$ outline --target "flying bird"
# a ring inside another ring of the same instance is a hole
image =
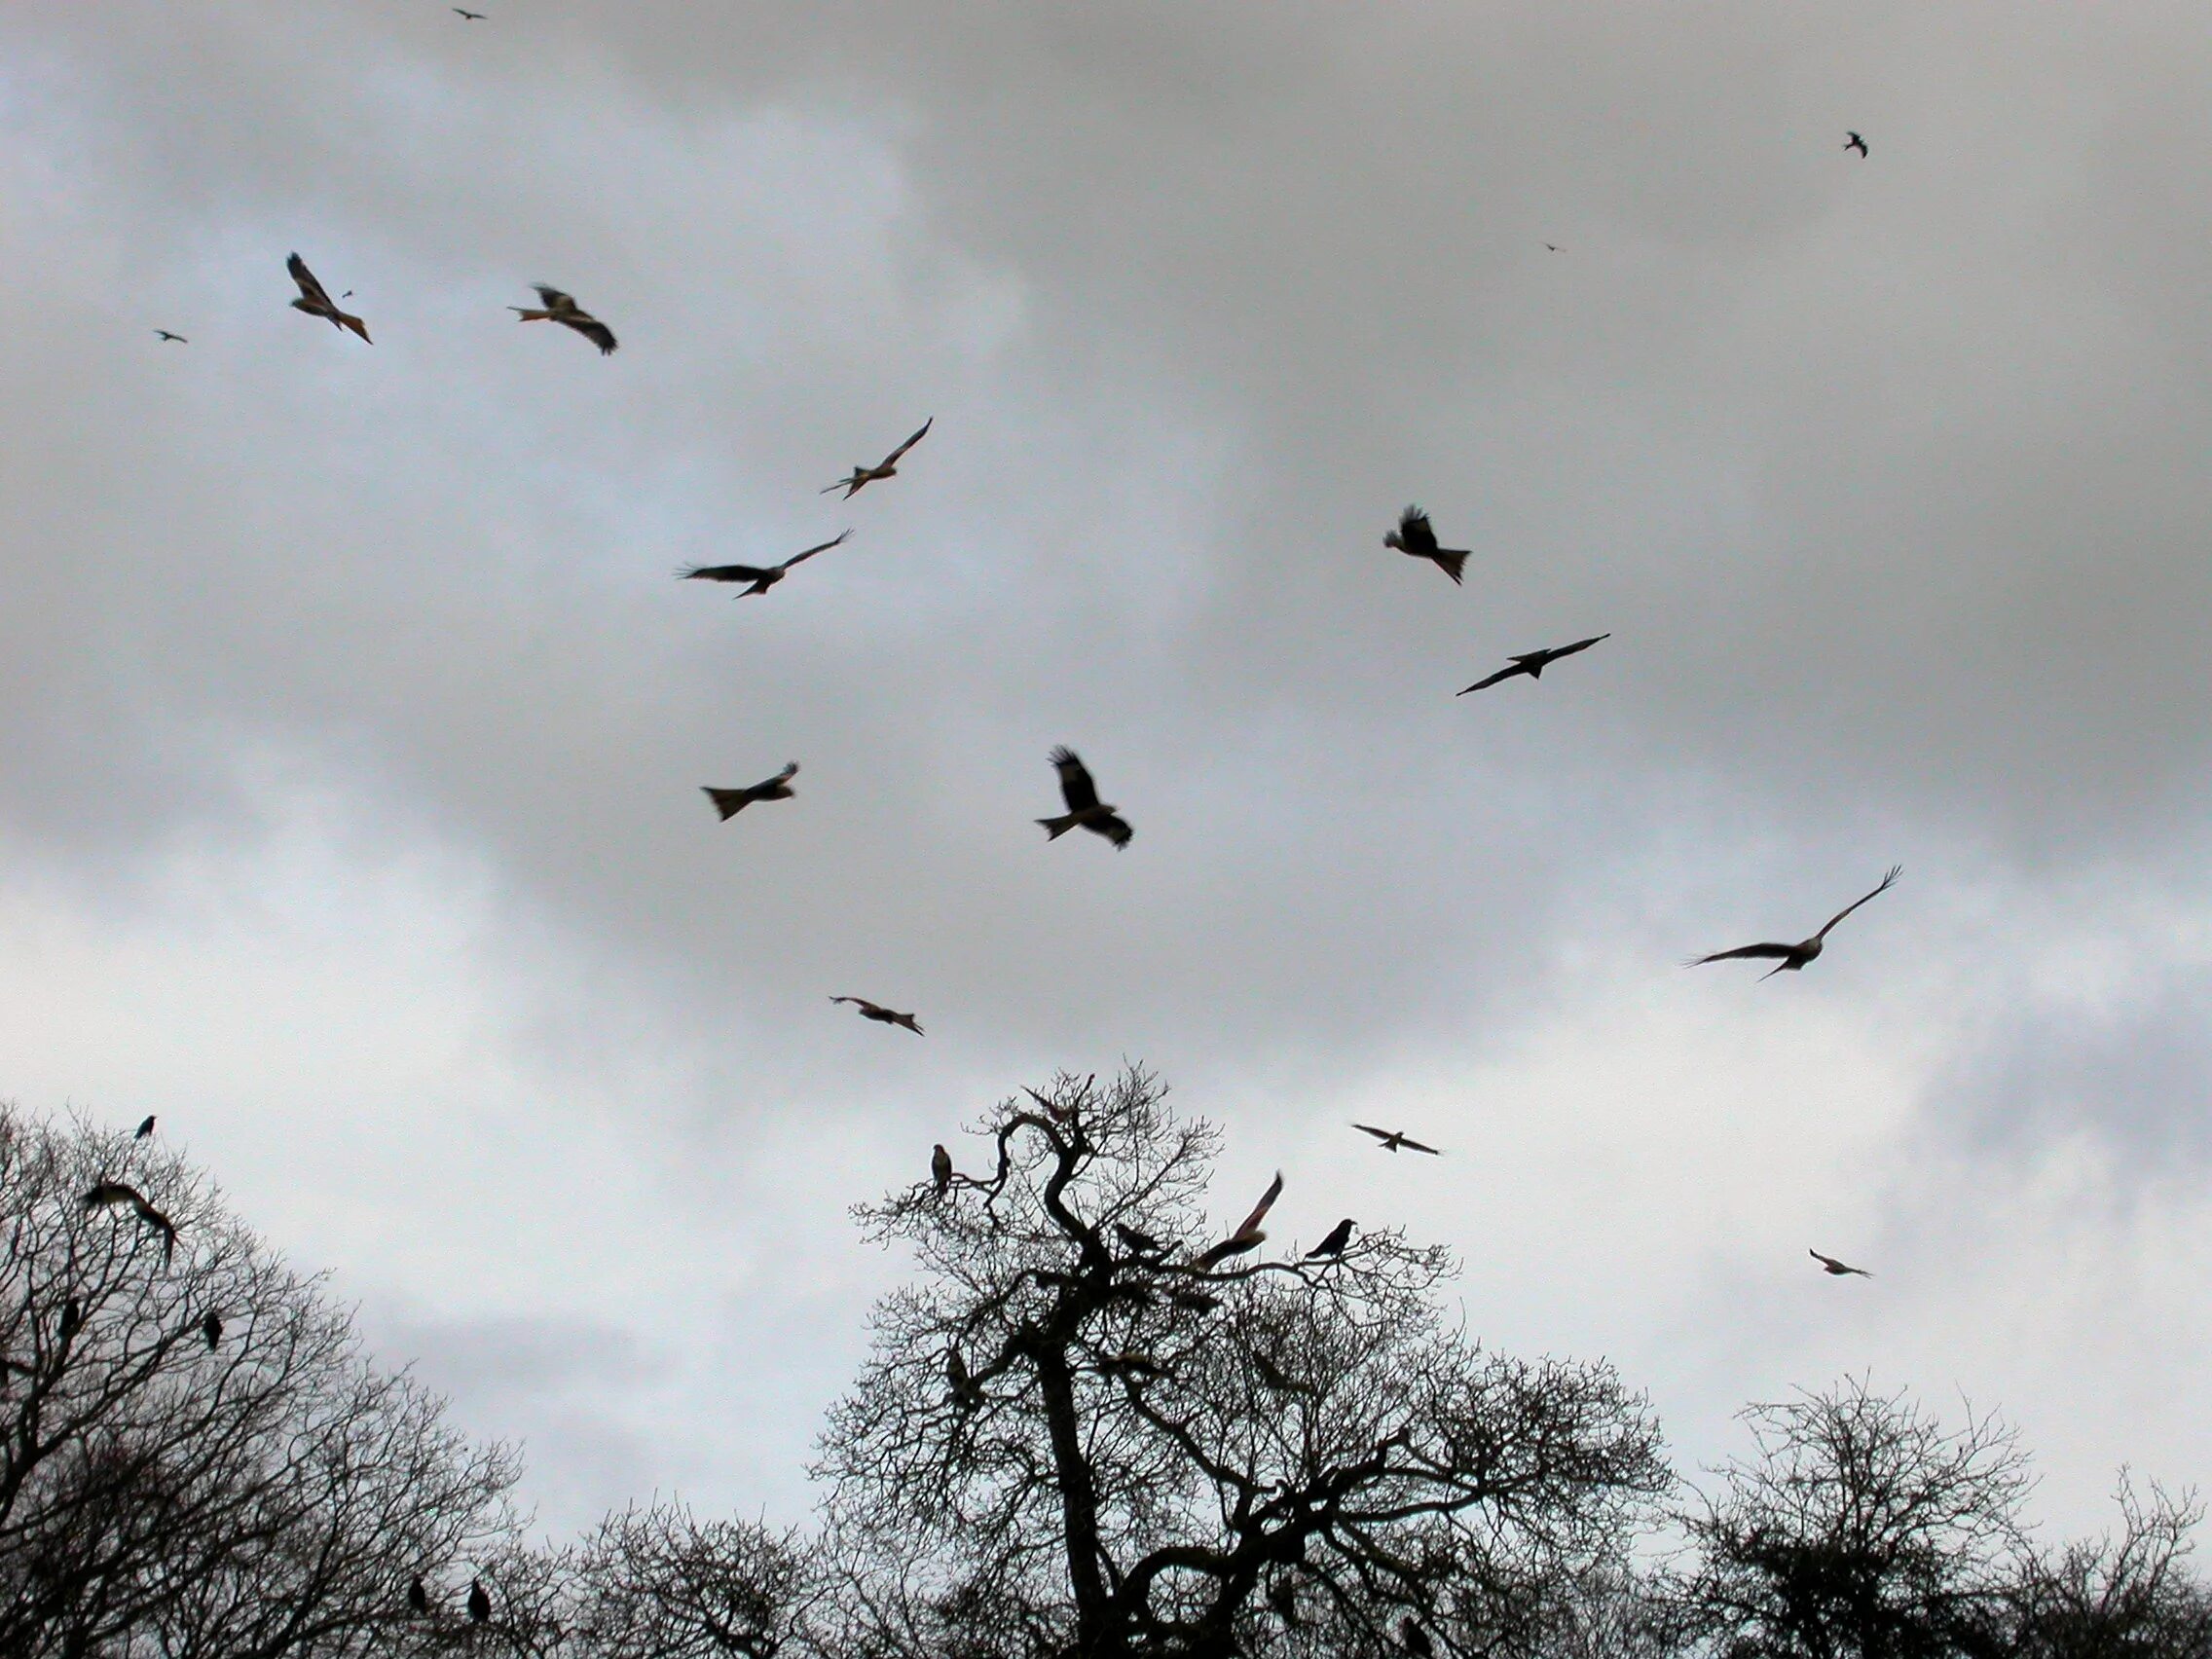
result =
[[[155,1129],[157,1119],[155,1115],[147,1115],[137,1126],[133,1135],[133,1140],[142,1140],[152,1135]]]
[[[1232,1235],[1200,1255],[1193,1265],[1199,1269],[1209,1268],[1232,1257],[1249,1252],[1265,1241],[1267,1235],[1261,1225],[1283,1190],[1283,1178],[1279,1170],[1255,1207]]]
[[[829,999],[835,1004],[851,1004],[856,1006],[863,1018],[901,1026],[918,1035],[924,1034],[915,1014],[908,1013],[899,1013],[858,996],[833,996]]]
[[[745,565],[694,566],[678,571],[679,579],[698,579],[724,583],[741,582],[754,584],[733,597],[743,598],[765,593],[783,579],[793,566],[842,543],[853,533],[848,529],[833,539],[815,545],[776,565],[765,567],[754,567]]]
[[[1844,148],[1848,151],[1855,150],[1863,160],[1868,154],[1867,147],[1862,137],[1856,131],[1848,131]]]
[[[552,320],[571,328],[597,346],[603,355],[612,354],[618,347],[615,336],[604,323],[578,306],[572,296],[544,284],[533,284],[541,301],[541,309],[507,307],[517,313],[519,321]]]
[[[1687,962],[1684,966],[1693,967],[1723,960],[1744,958],[1778,959],[1777,966],[1760,978],[1785,971],[1800,971],[1823,953],[1825,937],[1854,910],[1889,889],[1901,873],[1901,865],[1891,867],[1875,888],[1838,912],[1816,935],[1795,943],[1762,942],[1713,953]]]
[[[1353,1124],[1354,1127],[1372,1136],[1385,1149],[1394,1153],[1404,1149],[1431,1155],[1440,1155],[1439,1149],[1414,1140],[1399,1131],[1387,1130],[1361,1124]]]
[[[1544,245],[1548,251],[1558,252],[1563,250],[1562,245],[1545,242]]]
[[[846,500],[869,483],[889,479],[897,474],[899,461],[927,434],[934,423],[934,416],[924,421],[924,424],[873,468],[856,463],[851,474],[817,493],[828,494],[842,488]]]
[[[1133,837],[1133,830],[1118,813],[1118,807],[1102,803],[1090,774],[1074,752],[1063,746],[1052,749],[1049,759],[1057,768],[1063,799],[1070,811],[1063,815],[1035,821],[1047,830],[1050,841],[1079,826],[1106,837],[1121,851]]]
[[[350,329],[366,343],[372,343],[363,320],[358,316],[344,312],[333,302],[296,250],[288,256],[287,269],[300,289],[300,296],[290,302],[293,308],[309,314],[325,318],[341,329]]]
[[[123,1182],[104,1180],[96,1183],[83,1198],[83,1207],[89,1211],[125,1205],[131,1207],[140,1223],[163,1236],[165,1266],[172,1257],[177,1230],[168,1218],[147,1200],[134,1187]]]
[[[431,1608],[425,1583],[420,1575],[413,1578],[408,1588],[407,1599],[411,1610],[418,1616],[426,1616]]]
[[[224,1322],[218,1312],[210,1310],[204,1317],[201,1324],[200,1329],[208,1349],[212,1351],[219,1346],[224,1330]]]
[[[182,344],[189,344],[187,338],[165,329],[157,328],[155,332],[160,341]]]
[[[799,769],[797,761],[791,761],[774,777],[746,788],[720,789],[709,786],[702,787],[724,822],[754,802],[792,799],[795,793],[789,782]]]
[[[490,1597],[478,1578],[472,1578],[466,1604],[467,1614],[471,1622],[481,1624],[489,1621],[492,1609]]]
[[[1854,1275],[1870,1277],[1874,1276],[1866,1270],[1850,1266],[1834,1258],[1823,1254],[1816,1250],[1809,1250],[1809,1255],[1819,1263],[1825,1273],[1832,1276]]]
[[[1462,582],[1462,571],[1470,550],[1440,548],[1429,517],[1417,506],[1409,505],[1402,514],[1397,528],[1385,534],[1382,544],[1410,556],[1427,559],[1434,563],[1457,585]]]
[[[1348,1243],[1355,1225],[1351,1218],[1345,1218],[1338,1223],[1315,1247],[1306,1253],[1308,1260],[1319,1258],[1335,1258],[1341,1255]]]
[[[486,15],[453,6],[452,10],[464,20],[485,20]]]
[[[1513,655],[1510,659],[1510,665],[1464,688],[1455,695],[1462,695],[1490,687],[1511,678],[1524,675],[1537,680],[1544,669],[1556,660],[1578,653],[1610,637],[1608,633],[1582,640],[1569,645]]]
[[[934,1145],[931,1165],[933,1185],[936,1194],[941,1197],[948,1189],[954,1171],[951,1158],[946,1148],[940,1143]]]

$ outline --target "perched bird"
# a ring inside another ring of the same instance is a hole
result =
[[[856,463],[851,474],[817,493],[828,494],[842,489],[847,500],[869,483],[888,479],[897,475],[897,462],[926,435],[934,423],[934,416],[924,421],[924,424],[873,468]]]
[[[1854,1275],[1870,1277],[1874,1276],[1866,1270],[1850,1266],[1834,1258],[1823,1254],[1816,1250],[1809,1250],[1809,1255],[1821,1264],[1823,1271],[1830,1276]]]
[[[1276,1392],[1311,1394],[1314,1390],[1310,1384],[1300,1382],[1286,1374],[1266,1352],[1255,1350],[1252,1355],[1254,1367],[1264,1385]]]
[[[156,328],[155,332],[159,340],[165,342],[183,344],[189,344],[187,338],[165,329]]]
[[[1372,1136],[1385,1149],[1394,1153],[1401,1150],[1408,1150],[1430,1155],[1440,1155],[1438,1149],[1417,1141],[1398,1131],[1382,1129],[1362,1124],[1353,1124],[1354,1127]]]
[[[1073,751],[1061,745],[1051,752],[1050,760],[1058,770],[1062,794],[1069,811],[1061,816],[1036,820],[1047,830],[1050,841],[1079,826],[1106,837],[1121,851],[1133,837],[1133,830],[1118,813],[1118,807],[1102,803],[1091,776]]]
[[[833,996],[829,999],[834,1004],[851,1004],[856,1006],[862,1017],[875,1021],[902,1026],[917,1035],[924,1034],[915,1014],[910,1013],[899,1013],[861,997],[853,996]]]
[[[223,1320],[218,1312],[210,1310],[202,1321],[200,1329],[208,1349],[212,1352],[219,1345],[225,1328]]]
[[[1116,1235],[1125,1246],[1137,1255],[1156,1256],[1162,1255],[1167,1247],[1149,1234],[1116,1221],[1114,1228]]]
[[[366,343],[372,343],[363,321],[359,316],[345,313],[334,303],[296,251],[288,256],[287,268],[300,290],[300,296],[291,302],[292,307],[312,315],[324,317],[341,329],[350,329]]]
[[[84,1317],[81,1304],[78,1298],[71,1296],[64,1299],[58,1326],[57,1340],[65,1344],[82,1328]]]
[[[941,1197],[948,1189],[953,1173],[953,1162],[947,1149],[940,1142],[934,1146],[931,1162],[932,1178],[935,1192]]]
[[[1207,1268],[1236,1255],[1247,1253],[1266,1240],[1267,1235],[1261,1225],[1283,1190],[1283,1177],[1277,1170],[1272,1183],[1252,1211],[1230,1236],[1201,1254],[1193,1265],[1198,1268]]]
[[[1417,1620],[1408,1615],[1401,1623],[1399,1635],[1404,1647],[1419,1659],[1433,1659],[1434,1649],[1431,1640]]]
[[[1217,1310],[1220,1306],[1219,1299],[1199,1292],[1184,1290],[1170,1292],[1169,1300],[1175,1308],[1201,1315]]]
[[[1723,960],[1748,958],[1777,959],[1778,965],[1760,978],[1785,971],[1800,971],[1823,953],[1825,937],[1854,910],[1890,888],[1901,873],[1901,866],[1894,866],[1875,888],[1837,913],[1816,935],[1795,943],[1762,942],[1716,952],[1686,962],[1683,966],[1692,967]]]
[[[1462,583],[1462,571],[1470,550],[1440,548],[1429,517],[1417,506],[1409,505],[1402,514],[1397,528],[1384,535],[1383,544],[1410,556],[1427,559],[1436,564],[1456,585]]]
[[[841,544],[852,533],[849,529],[832,539],[811,547],[774,566],[755,567],[745,565],[694,566],[678,571],[679,579],[698,579],[725,583],[741,582],[753,584],[734,597],[749,597],[765,593],[784,578],[791,568],[820,553]]]
[[[1849,131],[1844,147],[1847,151],[1854,150],[1863,159],[1868,155],[1867,147],[1862,137],[1856,131]]]
[[[1542,670],[1558,659],[1580,652],[1610,637],[1609,633],[1582,640],[1569,645],[1511,656],[1510,665],[1464,688],[1455,695],[1461,695],[1487,688],[1511,678],[1525,675],[1532,679],[1540,678]]]
[[[980,1386],[974,1382],[966,1364],[957,1348],[948,1348],[946,1355],[946,1379],[955,1408],[963,1413],[975,1410],[984,1402],[985,1396]]]
[[[419,1616],[425,1616],[431,1611],[427,1590],[423,1578],[418,1575],[413,1578],[408,1587],[407,1600],[411,1611]]]
[[[1318,1244],[1307,1253],[1307,1259],[1339,1257],[1348,1243],[1355,1225],[1350,1217],[1340,1220]]]
[[[481,1624],[488,1622],[492,1611],[491,1600],[480,1579],[472,1577],[466,1603],[467,1615],[471,1622]]]
[[[130,1206],[141,1224],[162,1235],[165,1266],[172,1257],[177,1230],[169,1219],[148,1201],[137,1190],[127,1183],[103,1180],[95,1184],[83,1198],[83,1205],[88,1211],[126,1205]]]
[[[604,323],[580,308],[571,295],[543,284],[533,284],[541,301],[541,309],[507,307],[517,313],[519,321],[552,320],[571,328],[597,346],[603,355],[612,354],[618,347],[615,336]]]
[[[485,20],[486,15],[469,11],[454,6],[452,10],[464,20]]]
[[[1296,1587],[1292,1577],[1283,1576],[1273,1579],[1267,1591],[1268,1601],[1286,1627],[1294,1630],[1303,1628],[1304,1621],[1299,1609]]]
[[[702,787],[724,822],[754,802],[792,799],[795,793],[790,786],[790,781],[799,769],[797,761],[792,761],[774,777],[747,788],[725,789]]]
[[[155,1115],[149,1115],[140,1122],[133,1134],[133,1140],[141,1140],[150,1137],[155,1129],[157,1119]]]

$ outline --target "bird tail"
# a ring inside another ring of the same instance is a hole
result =
[[[506,309],[516,312],[519,320],[525,322],[536,320],[551,320],[554,314],[549,311],[538,309],[529,309],[511,306]]]
[[[1439,549],[1434,556],[1435,561],[1456,585],[1462,583],[1462,571],[1470,550]]]
[[[1054,818],[1044,818],[1034,821],[1048,830],[1048,840],[1056,839],[1080,824],[1082,820],[1080,814],[1071,813]]]
[[[362,318],[354,314],[337,312],[333,319],[342,328],[350,329],[357,335],[366,343],[373,344]]]
[[[719,789],[712,787],[703,787],[703,793],[707,793],[719,815],[720,820],[725,822],[752,802],[753,797],[749,791],[741,789]]]

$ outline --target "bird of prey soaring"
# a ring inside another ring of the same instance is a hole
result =
[[[366,343],[372,343],[362,318],[339,309],[296,251],[288,256],[287,268],[300,290],[300,296],[289,303],[307,314],[325,318],[341,329],[350,329]]]
[[[466,1611],[471,1622],[481,1624],[488,1622],[492,1611],[490,1597],[478,1578],[472,1578],[466,1602]]]
[[[123,1182],[102,1180],[89,1190],[81,1201],[87,1211],[129,1205],[142,1225],[162,1235],[165,1266],[172,1257],[177,1231],[169,1219],[148,1201],[134,1187]]]
[[[167,330],[157,328],[155,332],[160,341],[183,344],[189,344],[188,340],[184,337]]]
[[[762,567],[740,565],[711,566],[694,566],[678,571],[679,579],[698,579],[719,582],[744,582],[753,584],[735,597],[748,597],[764,593],[783,579],[791,568],[820,553],[841,544],[852,533],[849,529],[832,539],[811,547],[777,565]]]
[[[1560,244],[1552,244],[1545,241],[1544,245],[1548,251],[1558,252],[1564,250]]]
[[[1849,131],[1844,147],[1847,151],[1856,150],[1863,160],[1868,154],[1867,147],[1862,137],[1856,131]]]
[[[702,787],[719,812],[720,819],[725,822],[749,805],[756,802],[793,798],[795,793],[788,783],[799,769],[797,761],[791,761],[774,777],[746,788],[722,789],[707,786]]]
[[[1354,1127],[1372,1136],[1385,1149],[1394,1153],[1401,1150],[1408,1150],[1432,1155],[1440,1155],[1438,1149],[1414,1140],[1399,1131],[1387,1130],[1361,1124],[1353,1124]]]
[[[1545,668],[1558,659],[1578,653],[1610,637],[1608,633],[1585,639],[1568,645],[1511,656],[1510,665],[1464,688],[1455,695],[1462,695],[1490,687],[1511,678],[1524,675],[1537,680]]]
[[[940,1197],[947,1191],[954,1171],[952,1160],[946,1148],[940,1143],[934,1145],[931,1165],[934,1190]]]
[[[134,1132],[133,1140],[142,1140],[152,1135],[156,1126],[157,1119],[155,1115],[148,1115],[140,1123]]]
[[[917,1035],[925,1034],[914,1014],[899,1013],[858,996],[833,996],[829,999],[836,1004],[854,1004],[863,1017],[874,1021],[903,1026]]]
[[[1035,821],[1047,830],[1049,841],[1078,827],[1086,828],[1109,839],[1121,851],[1133,837],[1133,830],[1118,813],[1116,806],[1102,803],[1092,778],[1078,756],[1064,745],[1051,751],[1049,760],[1057,768],[1062,794],[1069,811],[1063,815]]]
[[[1686,962],[1683,966],[1692,967],[1723,960],[1745,958],[1777,959],[1777,966],[1760,978],[1785,971],[1800,971],[1823,953],[1825,937],[1857,908],[1889,889],[1901,873],[1901,865],[1891,867],[1875,888],[1835,914],[1818,933],[1796,943],[1761,942],[1716,952]]]
[[[409,1607],[418,1616],[428,1615],[430,1604],[426,1587],[422,1577],[418,1575],[413,1578],[408,1588],[407,1597]]]
[[[1870,1277],[1874,1276],[1866,1270],[1850,1266],[1834,1258],[1823,1254],[1816,1250],[1809,1250],[1809,1255],[1820,1263],[1824,1272],[1832,1276],[1854,1275]]]
[[[1348,1243],[1354,1227],[1352,1219],[1347,1217],[1340,1221],[1317,1245],[1306,1253],[1307,1259],[1333,1258],[1340,1256]]]
[[[520,322],[551,320],[571,328],[598,347],[603,355],[613,353],[617,348],[615,336],[604,323],[580,308],[571,295],[542,284],[533,284],[541,301],[541,309],[507,307],[517,313]]]
[[[452,10],[464,20],[485,20],[486,15],[470,11],[458,7],[453,7]]]
[[[1461,583],[1463,567],[1470,550],[1440,548],[1429,517],[1417,506],[1410,505],[1403,511],[1397,528],[1385,534],[1382,544],[1410,556],[1427,559],[1436,564],[1456,585]]]
[[[218,1312],[210,1310],[204,1317],[201,1324],[200,1329],[208,1349],[212,1351],[219,1346],[224,1330],[224,1322]]]
[[[924,424],[875,466],[870,467],[856,463],[850,474],[817,493],[828,494],[842,489],[847,499],[870,483],[887,479],[897,475],[897,462],[926,435],[934,422],[934,416],[924,421]]]
[[[1277,1170],[1272,1183],[1254,1208],[1235,1232],[1196,1259],[1194,1267],[1204,1269],[1235,1256],[1249,1252],[1265,1241],[1267,1235],[1261,1225],[1283,1190],[1283,1177]]]

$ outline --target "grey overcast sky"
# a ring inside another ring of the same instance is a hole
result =
[[[0,6],[0,244],[9,369],[0,395],[0,1093],[119,1124],[152,1111],[276,1244],[359,1303],[377,1349],[451,1393],[470,1428],[528,1440],[531,1495],[557,1530],[650,1492],[799,1519],[810,1439],[902,1264],[860,1243],[846,1216],[1021,1082],[1144,1060],[1227,1131],[1223,1215],[1280,1164],[1285,1231],[1309,1241],[1346,1212],[1456,1247],[1470,1326],[1507,1348],[1608,1356],[1652,1395],[1685,1466],[1733,1451],[1737,1405],[1851,1372],[2009,1414],[2041,1456],[2046,1516],[2091,1526],[2120,1463],[2175,1484],[2212,1482],[2212,27],[2200,7],[1542,3],[481,0],[476,23],[430,0],[9,0]],[[1055,742],[1077,747],[1137,829],[1129,849],[1041,836]],[[1682,957],[1813,928],[1898,861],[1906,875],[1801,977]],[[771,562],[851,525],[855,535],[761,600],[670,579],[685,562]],[[1380,544],[1409,499],[1472,554],[1463,590]],[[508,313],[538,280],[570,289],[620,334],[618,355]],[[373,348],[287,309],[291,249],[368,318]],[[698,786],[754,782],[797,757],[797,798],[718,826]],[[1546,676],[1454,699],[1510,651],[1612,632]],[[937,419],[899,477],[843,503],[817,489]],[[848,991],[921,1013],[921,1042],[826,1002]],[[1396,1124],[1450,1154],[1393,1161],[1346,1124]],[[1808,1245],[1873,1267],[1873,1281],[1820,1278]]]

